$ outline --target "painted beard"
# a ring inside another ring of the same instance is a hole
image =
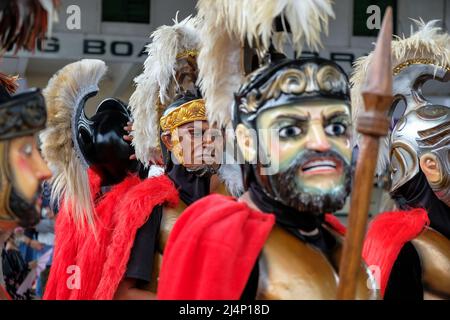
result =
[[[40,219],[40,212],[38,212],[37,205],[41,195],[41,188],[39,188],[32,200],[31,203],[23,198],[16,190],[14,187],[12,187],[9,199],[9,206],[12,211],[19,221],[19,225],[24,228],[32,227],[38,223]]]
[[[334,212],[342,208],[345,204],[346,199],[350,192],[352,171],[351,165],[338,153],[334,151],[320,152],[307,150],[307,151],[300,153],[288,169],[271,177],[272,190],[276,192],[278,198],[286,205],[295,209],[300,212],[310,212],[317,215],[321,214]],[[319,193],[312,193],[296,183],[298,172],[309,162],[319,158],[326,158],[335,160],[336,163],[341,163],[344,177],[344,182],[340,185],[327,192]]]

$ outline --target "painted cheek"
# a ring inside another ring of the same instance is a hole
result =
[[[30,165],[30,161],[23,155],[19,155],[17,159],[17,166],[18,172],[15,173],[15,178],[16,182],[15,182],[17,186],[24,196],[30,199],[34,196],[35,192],[36,192],[39,181],[35,177],[33,169]]]
[[[330,138],[331,143],[333,148],[340,154],[350,163],[352,152],[350,141],[348,138],[343,139],[339,138]]]
[[[281,166],[284,168],[291,165],[292,162],[297,156],[305,147],[305,138],[301,138],[303,139],[295,140],[285,143],[281,142],[280,157]]]
[[[18,158],[18,165],[19,169],[23,172],[27,172],[31,171],[31,169],[28,164],[28,162],[23,155],[20,155]]]

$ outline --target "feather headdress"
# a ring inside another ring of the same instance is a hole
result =
[[[18,76],[12,76],[4,74],[0,72],[0,86],[4,87],[9,94],[14,94],[18,88],[18,86],[19,86],[17,82],[18,80]]]
[[[147,47],[148,57],[145,62],[143,73],[135,79],[136,88],[130,99],[129,104],[134,121],[133,126],[133,144],[138,159],[146,166],[155,160],[160,148],[160,126],[159,122],[164,108],[172,102],[177,90],[176,74],[178,66],[177,59],[181,54],[197,54],[200,44],[197,28],[199,21],[190,16],[180,22],[175,17],[173,26],[160,26],[151,36],[152,42]]]
[[[439,20],[434,20],[426,23],[422,20],[412,20],[418,29],[415,33],[412,28],[410,37],[398,37],[397,35],[392,43],[392,58],[393,74],[395,75],[398,70],[412,61],[417,61],[421,63],[428,64],[435,66],[435,71],[438,68],[450,68],[450,37],[448,33],[444,33],[442,29],[436,26]],[[361,95],[365,79],[368,75],[369,67],[373,57],[373,52],[367,56],[361,57],[355,62],[354,71],[350,80],[352,87],[352,112],[353,122],[357,121],[359,111],[364,109],[364,103]],[[389,161],[389,135],[380,141],[380,148],[376,171],[379,175],[387,172]],[[358,143],[358,139],[354,139],[355,143]]]
[[[50,80],[43,93],[46,100],[48,115],[47,127],[40,135],[42,143],[42,152],[45,159],[56,172],[52,179],[52,200],[57,203],[63,200],[65,206],[70,206],[74,221],[82,224],[86,222],[92,224],[94,220],[94,207],[88,177],[87,166],[78,146],[74,132],[75,116],[79,108],[83,108],[87,98],[98,93],[98,84],[108,70],[105,64],[102,60],[85,59],[66,66],[57,72]]]
[[[288,0],[199,0],[197,7],[199,17],[202,21],[201,33],[202,49],[199,56],[200,84],[206,103],[207,114],[210,124],[225,128],[231,122],[231,107],[234,94],[242,84],[244,73],[241,58],[241,51],[245,41],[261,54],[267,51],[272,44],[279,52],[284,52],[284,45],[290,42],[297,55],[301,54],[302,48],[306,45],[315,50],[321,45],[320,34],[328,31],[328,19],[334,15],[331,5],[331,0]],[[290,38],[286,32],[277,32],[273,21],[279,16],[285,30],[289,25]]]

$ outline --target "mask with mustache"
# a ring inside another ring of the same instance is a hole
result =
[[[335,151],[319,152],[308,150],[299,153],[299,154],[287,169],[279,173],[269,176],[264,177],[255,172],[260,184],[267,195],[273,199],[300,212],[308,212],[319,215],[325,213],[329,213],[341,209],[344,205],[346,199],[350,192],[352,171],[351,164]],[[342,183],[329,190],[316,190],[303,186],[300,180],[299,173],[307,162],[318,158],[331,158],[342,164]]]

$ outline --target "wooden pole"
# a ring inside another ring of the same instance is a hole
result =
[[[356,281],[361,264],[361,257],[364,238],[366,230],[368,215],[376,163],[378,158],[379,138],[387,135],[390,123],[386,113],[392,102],[392,76],[391,57],[392,19],[392,9],[388,6],[383,20],[383,24],[378,37],[373,59],[368,72],[364,90],[362,94],[364,99],[365,111],[358,117],[357,131],[362,134],[359,156],[357,161],[354,181],[352,189],[348,228],[344,243],[343,252],[340,263],[339,282],[337,298],[348,300],[355,298],[356,290]]]

